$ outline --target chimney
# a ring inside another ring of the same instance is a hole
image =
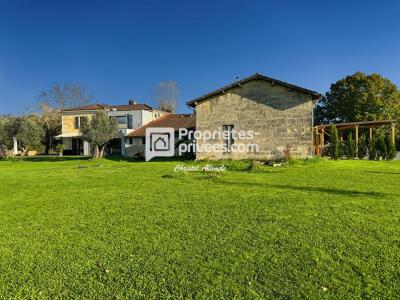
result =
[[[129,100],[128,104],[129,102],[129,106],[131,106],[137,104],[137,103],[134,99],[130,99],[132,100]]]

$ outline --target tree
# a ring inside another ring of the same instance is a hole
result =
[[[40,120],[42,124],[44,132],[44,137],[43,142],[45,146],[45,153],[48,154],[51,147],[52,138],[60,133],[61,129],[61,121],[60,110],[63,109],[84,105],[89,103],[92,101],[93,97],[87,90],[85,86],[76,82],[68,82],[61,85],[60,83],[56,83],[47,90],[44,90],[36,97],[37,101],[37,110],[41,117]]]
[[[4,125],[5,137],[5,141],[7,146],[11,148],[13,143],[14,136],[18,142],[18,146],[22,151],[22,155],[26,154],[28,150],[35,150],[41,147],[41,143],[44,133],[36,115],[26,115],[28,116],[14,117],[10,118]]]
[[[92,118],[89,122],[85,122],[81,128],[82,135],[82,139],[86,140],[95,147],[95,151],[94,158],[102,158],[104,154],[105,149],[110,140],[118,137],[118,121],[114,118],[109,118],[105,111],[98,111]]]
[[[166,81],[164,82],[159,82],[155,88],[155,98],[158,108],[159,109],[165,111],[174,113],[176,111],[178,100],[180,93],[179,87],[175,81]]]
[[[10,120],[11,116],[0,116],[0,157],[2,156],[6,156],[7,154],[7,150],[9,150],[9,143],[8,136],[6,131],[6,127],[5,127],[7,123]]]
[[[349,159],[353,159],[355,156],[355,143],[352,136],[352,135],[351,131],[350,134],[349,134],[347,143],[348,143],[347,155]]]
[[[395,158],[397,154],[397,152],[395,144],[392,139],[391,135],[389,134],[386,139],[387,149],[387,159],[389,159],[391,160]]]
[[[370,143],[368,149],[368,156],[369,160],[375,160],[377,155],[376,146],[376,141],[370,141]]]
[[[376,141],[376,145],[377,155],[382,157],[382,159],[386,159],[387,157],[387,146],[384,133],[381,132],[379,137]]]
[[[58,109],[51,108],[48,104],[44,103],[40,103],[39,106],[40,111],[40,115],[39,119],[42,127],[44,131],[43,141],[42,141],[45,146],[45,153],[48,154],[51,147],[51,142],[53,137],[61,133],[62,122],[60,112]]]
[[[56,83],[51,87],[47,90],[44,90],[36,97],[39,105],[46,104],[49,108],[56,109],[62,109],[74,107],[88,104],[93,100],[93,96],[88,92],[87,87],[79,83],[75,82],[68,82],[61,85],[60,83]]]
[[[339,159],[340,155],[338,132],[338,131],[335,125],[332,125],[331,128],[331,133],[330,148],[330,152],[331,158],[335,160]]]
[[[367,138],[365,134],[364,133],[362,134],[361,135],[358,150],[358,156],[361,160],[362,159],[367,155]]]
[[[315,123],[347,122],[371,120],[390,119],[397,120],[400,116],[400,93],[396,86],[389,80],[377,74],[368,75],[358,72],[338,81],[330,86],[330,90],[317,104],[315,110]]]

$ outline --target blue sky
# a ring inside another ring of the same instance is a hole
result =
[[[33,103],[37,94],[57,82],[77,81],[87,86],[99,103],[126,103],[130,97],[148,104],[154,104],[153,88],[159,81],[174,80],[178,82],[181,92],[179,111],[188,111],[185,102],[234,81],[236,76],[243,78],[256,72],[321,92],[327,91],[332,82],[357,71],[380,73],[400,86],[400,1],[394,1],[210,1],[36,1],[10,1],[0,0],[0,113],[21,113]]]

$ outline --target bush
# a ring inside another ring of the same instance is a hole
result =
[[[376,147],[375,145],[375,141],[371,141],[369,146],[368,149],[368,156],[369,160],[375,160],[377,155]]]
[[[395,144],[394,144],[390,134],[389,134],[386,139],[387,141],[387,159],[391,160],[395,158],[397,154],[396,148]]]
[[[384,134],[381,134],[376,142],[376,147],[377,155],[381,157],[383,158],[381,159],[386,159],[387,157],[387,147],[386,143],[385,136]]]
[[[285,161],[287,161],[291,160],[292,156],[291,153],[291,149],[290,145],[286,145],[285,149],[283,150],[283,154]]]
[[[65,148],[64,144],[60,143],[61,144],[57,144],[56,148],[55,146],[56,152],[60,155],[62,155]]]
[[[358,150],[358,156],[361,160],[362,159],[367,155],[367,138],[365,134],[362,134],[360,138],[360,140]]]
[[[348,138],[347,145],[347,155],[349,159],[353,159],[355,156],[355,141],[353,139],[352,133],[350,133]]]
[[[339,159],[341,150],[340,149],[341,143],[339,142],[338,131],[335,125],[332,125],[331,127],[331,131],[330,150],[330,154],[331,158],[335,160]]]

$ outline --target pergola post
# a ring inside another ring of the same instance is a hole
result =
[[[355,136],[356,152],[356,156],[358,159],[358,144],[359,134],[359,130],[358,132],[359,127],[360,126],[356,125],[355,130]]]
[[[319,131],[318,127],[315,127],[314,138],[314,145],[315,153],[316,155],[320,155],[320,151],[319,146],[320,146],[319,141],[320,137],[319,139]]]
[[[395,144],[395,125],[396,124],[392,123],[391,128],[391,136],[393,144]]]
[[[321,155],[323,155],[324,141],[325,131],[325,127],[322,127],[321,132],[320,140],[321,150]]]
[[[369,138],[370,142],[372,142],[373,136],[373,130],[371,126],[369,129]]]

